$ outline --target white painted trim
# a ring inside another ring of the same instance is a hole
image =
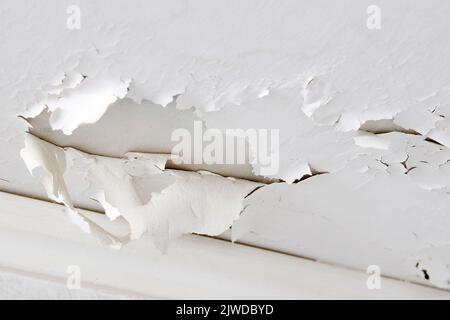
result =
[[[416,298],[432,299],[450,298],[449,292],[395,280],[383,278],[381,290],[367,290],[366,285],[366,274],[283,254],[199,236],[187,236],[173,243],[166,254],[161,254],[146,237],[132,243],[117,251],[100,244],[93,236],[83,233],[69,222],[60,205],[0,192],[0,288],[23,281],[19,287],[26,291],[27,285],[37,292],[47,289],[41,297],[84,298],[121,298],[125,297],[140,298],[207,299],[283,299],[325,299]],[[78,294],[67,294],[66,281],[66,270],[69,265],[78,265],[81,269],[83,293]],[[0,289],[2,298],[9,292]],[[99,213],[87,213],[95,216]]]

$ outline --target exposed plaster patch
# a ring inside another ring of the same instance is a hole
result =
[[[176,109],[175,101],[165,107],[145,100],[139,104],[128,98],[121,99],[110,105],[107,111],[96,123],[83,125],[73,131],[72,135],[65,135],[59,130],[53,130],[50,125],[49,120],[51,113],[46,111],[33,118],[25,118],[30,126],[29,131],[34,135],[44,140],[63,147],[70,146],[85,152],[113,157],[121,157],[131,150],[143,152],[170,154],[177,143],[171,139],[172,132],[179,128],[184,128],[193,135],[194,129],[194,122],[202,120],[193,114],[191,110],[181,111]],[[228,165],[183,164],[175,165],[171,160],[167,164],[168,168],[194,171],[199,170],[208,170],[224,176],[231,176],[258,181],[266,180],[252,173],[252,168],[248,160],[248,155],[244,155],[247,163],[241,164]]]

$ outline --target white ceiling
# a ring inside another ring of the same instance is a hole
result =
[[[34,135],[60,147],[73,147],[96,156],[123,157],[126,152],[171,153],[170,132],[179,127],[191,129],[194,119],[201,119],[206,128],[227,129],[280,129],[280,169],[278,175],[267,177],[286,181],[264,186],[247,197],[226,202],[232,210],[245,209],[233,226],[233,236],[240,241],[281,251],[360,269],[378,264],[385,275],[450,288],[450,214],[450,149],[450,41],[450,3],[444,0],[420,1],[258,1],[79,1],[81,29],[70,30],[67,25],[69,1],[15,1],[3,0],[0,9],[0,107],[0,190],[46,199],[47,195],[39,181],[30,175],[20,155],[28,125],[21,116],[36,116],[48,105],[58,112],[55,122],[44,113],[29,121]],[[101,210],[84,191],[90,182],[72,172],[65,177],[74,205]],[[223,175],[265,182],[272,181],[254,174],[249,163],[237,166],[177,167],[185,170],[206,169]],[[371,30],[366,26],[368,5],[380,7],[381,29]],[[82,92],[83,101],[70,106],[70,98]],[[82,87],[74,78],[84,76]],[[211,214],[206,209],[203,218],[207,221]],[[300,182],[309,172],[315,175]]]

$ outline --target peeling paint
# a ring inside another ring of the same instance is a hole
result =
[[[145,232],[152,233],[155,243],[163,250],[172,238],[192,232],[217,236],[232,226],[233,238],[243,242],[365,270],[368,265],[379,264],[383,274],[448,289],[450,256],[448,252],[450,153],[450,84],[449,2],[440,0],[414,3],[414,11],[408,0],[380,1],[384,20],[379,30],[369,30],[365,24],[367,1],[349,0],[342,4],[324,0],[306,5],[301,1],[230,1],[226,6],[215,1],[173,2],[131,0],[126,3],[79,1],[83,23],[79,31],[66,29],[66,4],[60,1],[18,3],[4,0],[0,14],[2,40],[0,86],[2,107],[0,137],[0,176],[10,182],[1,184],[1,189],[64,203],[70,216],[86,231],[95,232],[116,244],[138,238]],[[254,160],[256,147],[250,144],[244,165],[175,165],[167,160],[173,146],[169,135],[176,127],[191,130],[194,120],[225,133],[227,129],[280,129],[280,170],[275,174],[264,174]],[[118,239],[81,214],[75,207],[103,210],[113,223],[128,223],[130,232]]]
[[[61,148],[28,134],[26,134],[26,145],[21,154],[30,172],[34,175],[37,168],[44,168],[46,174],[40,179],[47,192],[49,198],[66,206],[70,217],[86,232],[90,232],[89,223],[74,207],[64,177],[68,172],[83,177],[89,184],[89,189],[84,191],[90,199],[98,201],[111,221],[123,216],[130,226],[129,240],[141,238],[143,233],[148,231],[153,237],[156,245],[164,250],[170,240],[187,233],[198,233],[213,236],[219,235],[231,227],[243,209],[242,202],[245,197],[261,184],[244,180],[223,177],[209,172],[189,172],[165,169],[165,164],[171,155],[153,154],[129,153],[123,158],[114,158],[87,154],[72,148]]]

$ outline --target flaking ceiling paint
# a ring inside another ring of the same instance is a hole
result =
[[[129,241],[144,232],[155,233],[156,244],[164,248],[171,237],[192,232],[219,236],[232,225],[232,238],[239,241],[364,270],[368,265],[379,265],[384,275],[449,288],[450,272],[449,124],[450,108],[449,1],[375,1],[382,13],[381,28],[373,31],[366,27],[367,9],[374,1],[227,1],[227,5],[219,1],[79,1],[81,24],[79,30],[66,28],[68,1],[3,1],[0,10],[1,49],[0,98],[2,103],[0,142],[0,189],[65,203],[73,219],[88,231],[90,222],[74,213],[76,206],[99,209],[99,202],[110,218],[123,217],[130,225]],[[251,162],[237,166],[165,167],[155,155],[168,155],[172,147],[169,135],[174,128],[192,126],[193,120],[201,120],[206,129],[280,129],[280,168],[276,175],[263,176]],[[29,171],[43,178],[43,188]],[[106,234],[116,244],[123,240]],[[136,164],[139,172],[130,170],[129,164]],[[135,151],[137,158],[126,156]]]

